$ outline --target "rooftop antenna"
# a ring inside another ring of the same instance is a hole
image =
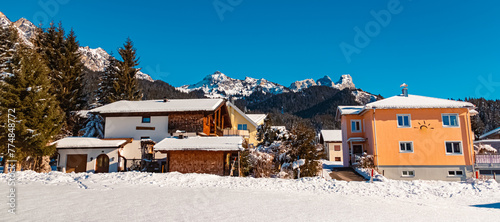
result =
[[[402,94],[404,97],[408,97],[408,87],[407,89],[408,85],[405,83],[404,83],[401,85],[399,86],[404,88],[402,90]]]

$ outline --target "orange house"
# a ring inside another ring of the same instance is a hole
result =
[[[386,177],[392,179],[416,179],[460,181],[472,176],[473,154],[473,135],[470,118],[471,113],[475,113],[475,107],[472,103],[412,95],[408,95],[405,87],[403,94],[367,104],[363,106],[339,106],[337,110],[337,118],[341,119],[344,153],[344,166],[355,165],[357,159],[365,152],[369,155],[373,155],[375,168]]]

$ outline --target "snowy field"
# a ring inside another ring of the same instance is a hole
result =
[[[157,174],[133,172],[101,174],[81,173],[64,174],[59,172],[41,174],[29,171],[17,173],[16,195],[17,215],[7,213],[8,177],[4,173],[0,177],[0,198],[5,198],[0,208],[1,214],[0,221],[241,221],[479,221],[498,221],[500,217],[500,185],[494,181],[477,181],[473,183],[444,182],[440,181],[394,181],[376,182],[372,184],[365,182],[347,182],[327,180],[320,178],[305,178],[296,180],[240,178],[222,177],[211,175],[185,174],[173,173]]]

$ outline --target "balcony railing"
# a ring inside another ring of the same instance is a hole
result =
[[[249,137],[249,131],[247,130],[242,130],[228,129],[224,129],[224,134],[222,135],[227,136],[238,136]]]
[[[476,164],[500,164],[500,155],[476,155]]]

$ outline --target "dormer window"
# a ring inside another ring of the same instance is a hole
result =
[[[142,123],[150,123],[151,121],[151,117],[149,116],[143,116],[142,119]]]

